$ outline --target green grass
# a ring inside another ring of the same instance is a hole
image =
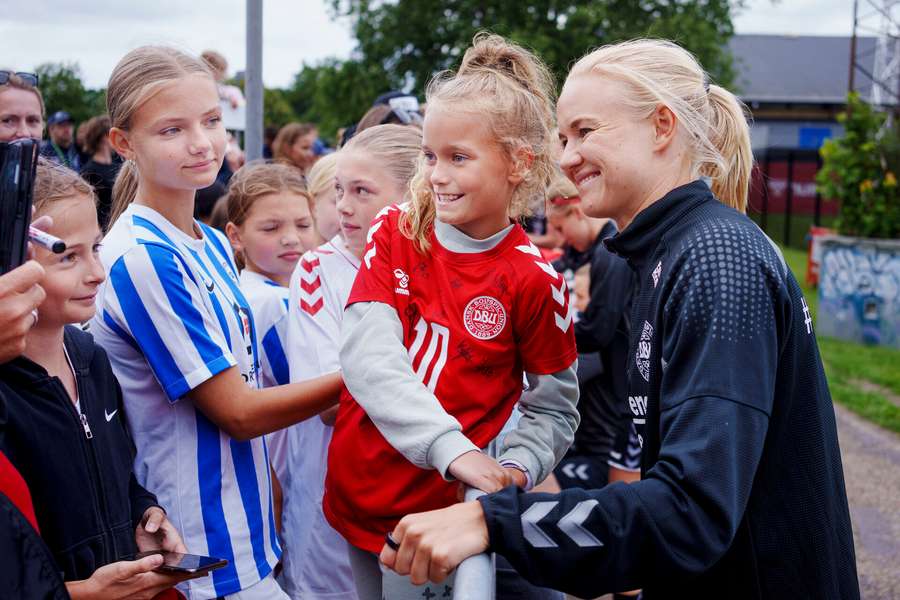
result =
[[[842,340],[819,336],[818,343],[823,362],[825,366],[832,398],[863,417],[887,429],[900,433],[900,407],[887,396],[893,394],[895,402],[900,393],[900,351],[887,347],[862,345]],[[814,318],[817,314],[818,304],[817,291],[805,283],[806,251],[783,247],[785,258],[800,284]],[[861,389],[860,382],[867,382],[879,387],[871,390]]]

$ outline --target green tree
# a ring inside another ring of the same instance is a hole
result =
[[[846,129],[842,138],[826,140],[819,152],[824,162],[816,177],[820,193],[826,197],[839,199],[841,204],[837,228],[840,233],[847,235],[878,238],[900,238],[900,190],[897,179],[900,162],[900,129],[895,122],[894,127],[884,127],[886,114],[878,112],[862,100],[856,92],[848,95],[847,110],[837,117]]]
[[[695,53],[716,82],[727,87],[733,83],[734,72],[726,44],[733,34],[732,11],[744,5],[744,0],[609,0],[533,0],[527,3],[516,0],[466,0],[373,2],[369,0],[331,0],[333,14],[351,19],[362,66],[382,71],[393,87],[409,87],[420,92],[435,71],[455,66],[476,32],[486,29],[511,38],[533,49],[547,62],[561,81],[571,63],[594,46],[635,37],[664,37],[674,40]]]
[[[376,96],[393,88],[392,81],[380,67],[358,60],[341,61],[337,59],[328,59],[317,65],[305,65],[295,77],[294,83],[286,92],[286,96],[299,120],[316,123],[323,137],[333,140],[338,129],[358,120],[371,105]]]
[[[265,88],[263,101],[264,103],[264,110],[263,119],[265,127],[280,127],[290,122],[298,120],[298,118],[288,99],[286,90],[274,88]]]
[[[39,87],[44,98],[48,115],[61,110],[68,112],[76,123],[82,122],[93,116],[106,112],[105,99],[105,90],[90,90],[86,89],[81,79],[81,72],[77,63],[45,63],[37,66],[36,71],[40,79]]]

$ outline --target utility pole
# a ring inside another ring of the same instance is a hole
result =
[[[256,160],[262,158],[263,134],[263,92],[262,69],[262,15],[263,11],[262,0],[246,0],[246,58],[245,91],[247,103],[246,107],[245,152],[247,161]]]

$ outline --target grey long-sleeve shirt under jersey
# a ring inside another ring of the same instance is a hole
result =
[[[402,323],[393,307],[380,302],[361,302],[347,306],[342,324],[340,357],[345,385],[389,443],[417,467],[437,469],[447,480],[449,465],[462,454],[479,448],[463,434],[461,424],[445,410],[436,397],[415,375],[410,358],[404,345]],[[577,360],[567,368],[552,374],[541,375],[525,373],[531,389],[519,400],[519,409],[523,414],[516,428],[503,438],[498,460],[515,462],[525,468],[533,482],[540,482],[549,474],[571,445],[579,420],[577,408],[578,390],[576,371]],[[435,231],[439,242],[449,250],[459,253],[483,252],[499,244],[511,230],[511,226],[485,240],[473,240],[452,226],[437,222]]]

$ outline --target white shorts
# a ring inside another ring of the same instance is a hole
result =
[[[290,600],[289,596],[285,593],[275,580],[274,576],[271,572],[269,575],[249,588],[233,594],[224,597],[224,600]]]

